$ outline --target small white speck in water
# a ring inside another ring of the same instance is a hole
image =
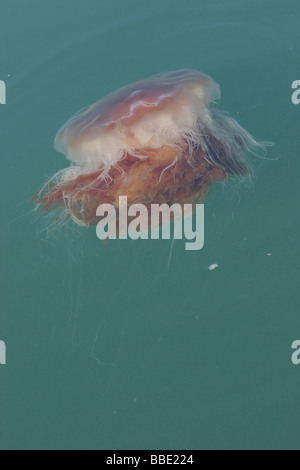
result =
[[[217,264],[211,264],[208,268],[208,270],[212,271],[219,267],[219,265]]]

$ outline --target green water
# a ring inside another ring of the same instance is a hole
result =
[[[0,0],[0,77],[7,85],[7,104],[0,106],[1,195],[0,250],[0,285],[1,297],[0,337],[7,345],[7,365],[0,366],[0,449],[299,449],[300,389],[300,367],[291,363],[291,343],[300,338],[299,287],[299,129],[300,107],[291,103],[291,83],[300,78],[299,0],[255,0],[97,0]],[[222,97],[219,107],[227,110],[255,136],[277,143],[268,153],[270,160],[252,159],[257,172],[250,186],[234,182],[214,185],[205,202],[205,247],[199,252],[184,251],[184,241],[175,243],[169,268],[170,241],[112,241],[104,245],[96,238],[95,229],[67,228],[52,232],[45,231],[45,217],[33,213],[30,198],[47,177],[66,165],[65,159],[52,149],[53,138],[60,125],[76,111],[121,86],[159,72],[188,67],[211,74],[221,85]],[[219,269],[208,271],[211,263],[219,263]]]

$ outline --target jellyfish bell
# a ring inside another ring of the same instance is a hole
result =
[[[248,151],[256,152],[262,145],[257,141],[231,117],[210,105],[220,98],[220,86],[210,77],[196,70],[186,69],[178,71],[162,73],[124,87],[110,94],[94,104],[81,110],[68,120],[57,133],[54,144],[56,150],[65,155],[71,162],[71,166],[59,172],[47,182],[35,198],[38,207],[46,211],[60,209],[60,217],[71,218],[80,225],[97,224],[97,207],[103,203],[109,203],[118,208],[119,196],[127,195],[128,204],[142,203],[149,207],[154,203],[181,204],[202,201],[210,185],[231,175],[246,175],[248,170],[246,155]]]
[[[59,130],[54,143],[55,149],[66,155],[68,159],[82,167],[83,171],[93,172],[102,168],[107,169],[119,161],[124,152],[133,153],[137,150],[157,149],[163,145],[181,143],[183,129],[193,129],[200,110],[204,113],[211,101],[218,99],[220,95],[219,86],[207,76],[197,71],[191,70],[163,73],[124,87],[110,94],[93,105],[78,112]]]

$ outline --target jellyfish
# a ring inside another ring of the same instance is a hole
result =
[[[206,193],[211,184],[235,176],[246,176],[250,168],[247,159],[247,152],[257,153],[264,145],[255,139],[229,115],[213,105],[220,97],[220,87],[211,77],[192,68],[175,71],[161,73],[121,88],[78,112],[63,125],[55,137],[54,147],[71,162],[69,166],[52,176],[35,196],[34,201],[39,209],[56,213],[56,220],[72,220],[79,225],[88,226],[98,223],[97,209],[100,204],[110,203],[118,210],[119,197],[127,195],[128,205],[142,203],[148,208],[153,204],[181,204],[203,202]]]

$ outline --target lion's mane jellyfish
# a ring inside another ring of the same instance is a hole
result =
[[[140,202],[148,207],[152,204],[194,203],[203,201],[206,192],[212,183],[225,179],[232,175],[246,175],[248,171],[246,156],[247,151],[255,153],[263,145],[258,142],[230,116],[210,105],[220,98],[220,89],[218,84],[208,76],[196,70],[185,69],[177,71],[162,73],[124,87],[110,94],[94,104],[79,111],[60,129],[55,139],[55,149],[64,154],[73,163],[69,167],[60,171],[49,180],[35,198],[38,207],[46,211],[60,209],[58,218],[71,218],[80,225],[88,225],[97,223],[96,209],[101,203],[109,203],[118,208],[119,196],[127,196],[129,205]]]

